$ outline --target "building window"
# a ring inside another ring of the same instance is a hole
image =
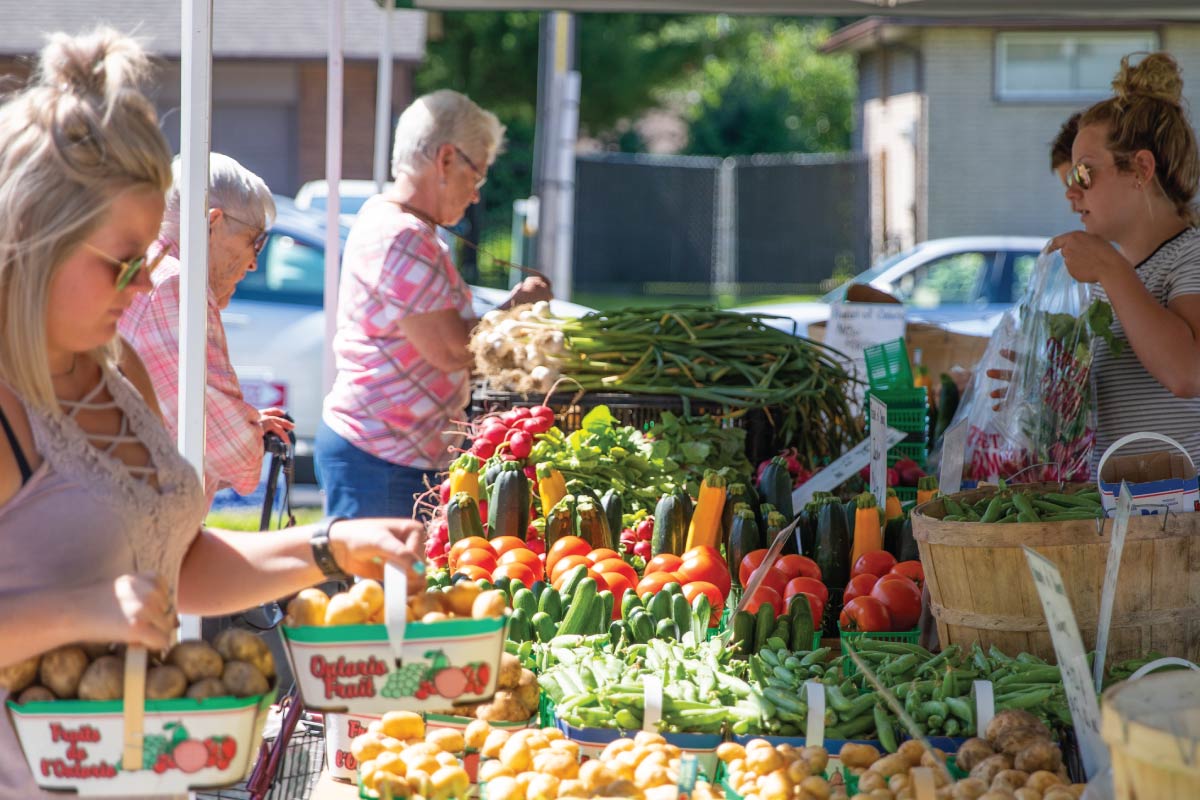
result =
[[[1042,32],[1009,32],[997,34],[996,43],[996,95],[999,100],[1021,101],[1036,100],[1059,101],[1082,101],[1103,99],[1111,94],[1111,81],[1119,69],[1121,57],[1131,53],[1156,51],[1159,47],[1157,34],[1147,31],[1095,32],[1046,31]]]

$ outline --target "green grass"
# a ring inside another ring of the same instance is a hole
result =
[[[801,302],[811,302],[820,298],[816,295],[759,295],[713,298],[707,295],[644,295],[628,293],[614,293],[582,291],[573,293],[572,302],[602,310],[611,310],[625,308],[656,308],[668,305],[715,305],[719,308],[729,308],[737,306],[752,306],[778,303]]]
[[[210,512],[205,521],[205,526],[227,530],[244,531],[255,531],[259,530],[261,511],[257,509],[225,509]],[[317,507],[311,508],[293,508],[297,524],[305,524],[315,522],[321,519],[323,515],[322,509]],[[277,516],[272,516],[272,525],[276,523]]]

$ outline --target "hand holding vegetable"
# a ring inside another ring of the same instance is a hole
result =
[[[407,571],[410,592],[421,590],[425,584],[424,574],[415,570],[415,564],[423,562],[425,526],[413,519],[380,519],[343,520],[335,523],[329,528],[330,546],[337,563],[346,573],[382,581],[384,562],[396,563]]]

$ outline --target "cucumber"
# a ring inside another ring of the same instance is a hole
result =
[[[687,633],[691,631],[691,606],[682,594],[677,594],[672,596],[672,612],[671,616],[675,623],[681,638]]]
[[[592,632],[597,634],[602,632],[605,628],[605,623],[612,621],[615,602],[614,596],[610,590],[604,589],[598,593],[598,598],[600,602],[598,617],[592,621]]]
[[[555,621],[547,612],[539,611],[531,617],[531,624],[535,637],[538,642],[547,642],[554,638],[557,632],[557,627]]]
[[[815,626],[815,622],[812,617],[812,610],[807,598],[802,595],[795,595],[792,600],[789,610],[791,648],[796,651],[804,651],[811,649]]]
[[[512,605],[514,610],[520,610],[524,612],[525,617],[531,620],[534,614],[538,613],[538,603],[531,590],[523,588],[514,591],[512,599]]]
[[[732,635],[730,645],[739,644],[742,655],[749,655],[757,651],[755,636],[755,616],[746,611],[737,611],[732,620]]]
[[[529,617],[525,615],[524,611],[520,609],[515,609],[509,617],[508,639],[518,643],[529,641],[533,639],[531,624]]]
[[[600,612],[596,582],[588,577],[581,581],[577,590],[571,599],[562,622],[559,627],[558,635],[571,634],[585,634],[590,630],[592,621],[598,619]]]
[[[672,619],[672,605],[671,595],[663,591],[654,595],[647,607],[647,609],[656,624],[664,620]]]
[[[654,637],[655,631],[655,623],[649,613],[639,608],[635,609],[629,620],[630,627],[632,631],[634,640],[638,643],[644,644],[649,642]]]
[[[569,606],[574,594],[584,579],[587,578],[588,565],[580,564],[570,569],[564,576],[560,591],[565,606]]]
[[[672,619],[668,618],[660,621],[656,625],[654,638],[665,639],[679,639],[677,627]]]
[[[562,599],[560,593],[552,587],[547,587],[543,592],[539,600],[538,607],[539,611],[546,613],[553,620],[556,625],[561,622],[563,615]],[[584,575],[586,575],[586,566]]]
[[[622,600],[622,618],[628,620],[634,609],[644,609],[640,600],[634,591],[627,591]]]
[[[545,590],[549,587],[549,584],[542,580],[538,580],[532,585],[531,590],[540,603],[540,599]]]
[[[774,629],[775,621],[775,611],[771,603],[766,602],[761,604],[755,616],[755,641],[761,647],[771,635]]]

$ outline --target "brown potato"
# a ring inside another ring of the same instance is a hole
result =
[[[958,767],[968,772],[977,764],[996,753],[988,742],[979,738],[970,738],[961,745],[956,755],[956,763]]]
[[[1019,788],[1024,787],[1029,777],[1027,772],[1014,769],[1002,771],[995,776],[990,786],[991,790],[1002,790],[1012,792]]]
[[[112,653],[112,644],[105,642],[82,642],[78,645],[83,648],[88,657],[93,660]]]
[[[535,675],[529,669],[522,669],[520,680],[515,693],[517,701],[529,711],[531,715],[538,710],[540,695],[540,688]]]
[[[1042,792],[1026,786],[1017,789],[1014,793],[1014,800],[1043,800],[1043,796]]]
[[[978,763],[970,772],[970,776],[981,779],[990,786],[997,774],[1012,768],[1012,760],[1009,756],[1002,754],[997,754]]]
[[[11,694],[17,694],[35,682],[38,676],[41,656],[34,656],[22,661],[8,665],[0,669],[0,689],[5,689]]]
[[[512,690],[517,688],[520,684],[522,669],[520,660],[515,655],[505,652],[501,656],[496,688],[503,690]]]
[[[244,661],[254,666],[268,680],[276,675],[273,657],[267,644],[256,635],[248,631],[236,628],[230,628],[220,632],[214,640],[213,645],[219,654],[227,661]]]
[[[287,605],[287,618],[284,623],[287,627],[312,626],[323,626],[330,598],[320,588],[310,587],[300,591]]]
[[[503,691],[497,691],[494,696],[492,702],[483,705],[476,711],[476,716],[480,719],[492,722],[523,722],[532,716],[531,712],[520,703],[511,692]]]
[[[988,785],[980,779],[968,777],[959,781],[951,786],[951,797],[955,800],[974,800],[984,794],[988,789]]]
[[[1055,772],[1062,763],[1062,753],[1058,746],[1047,740],[1041,739],[1035,741],[1017,753],[1014,759],[1014,767],[1031,773],[1040,771]]]
[[[171,665],[161,665],[152,668],[147,672],[145,694],[146,698],[151,700],[174,699],[184,696],[188,688],[188,680],[182,669]]]
[[[870,770],[889,778],[894,775],[907,773],[909,766],[907,760],[903,757],[897,754],[893,754],[880,759],[870,766]]]
[[[1004,790],[990,790],[979,797],[978,800],[1014,800],[1012,793]]]
[[[269,684],[267,679],[258,668],[248,662],[236,660],[227,660],[222,676],[221,681],[232,695],[238,697],[247,697],[265,694],[269,691]]]
[[[1014,757],[1026,748],[1042,742],[1050,742],[1049,738],[1041,733],[1038,728],[1030,727],[1011,727],[1004,730],[995,737],[993,743],[997,753],[1001,752]]]
[[[166,663],[181,669],[189,684],[206,679],[218,679],[224,671],[224,661],[215,648],[203,641],[187,641],[176,644],[167,654]]]
[[[384,603],[384,593],[382,585],[373,579],[360,579],[350,588],[348,593],[356,600],[367,607],[368,617],[382,611]]]
[[[489,590],[481,593],[473,600],[471,617],[475,619],[499,618],[504,615],[507,605],[505,592],[498,590]]]
[[[472,613],[473,603],[482,591],[481,585],[472,581],[460,581],[445,592],[443,601],[450,613],[457,617],[470,617]]]
[[[1004,749],[996,740],[1010,730],[1017,728],[1029,728],[1046,739],[1050,739],[1050,732],[1037,717],[1026,711],[1017,709],[1001,711],[992,720],[986,728],[986,738],[996,751]]]
[[[919,741],[913,740],[908,740],[899,745],[897,753],[906,759],[912,767],[920,766],[925,750]]]
[[[1057,775],[1053,772],[1047,771],[1036,771],[1031,774],[1026,784],[1026,788],[1031,788],[1043,793],[1053,787],[1064,785],[1064,781]]]
[[[76,645],[70,645],[47,652],[42,658],[39,670],[40,683],[53,691],[61,700],[77,697],[79,684],[84,672],[87,668],[89,660],[83,648]]]
[[[44,702],[56,700],[55,694],[45,687],[36,684],[27,687],[17,696],[16,701],[19,704],[24,704],[30,702]]]
[[[229,696],[231,693],[219,678],[206,678],[189,685],[186,695],[189,699],[198,700],[208,699],[218,697]]]
[[[870,745],[847,744],[843,746],[839,757],[842,763],[851,768],[857,767],[861,768],[870,767],[880,759],[880,752],[874,747]]]
[[[104,701],[116,700],[123,698],[124,680],[124,658],[114,655],[100,657],[88,666],[79,682],[78,695],[81,700]]]

